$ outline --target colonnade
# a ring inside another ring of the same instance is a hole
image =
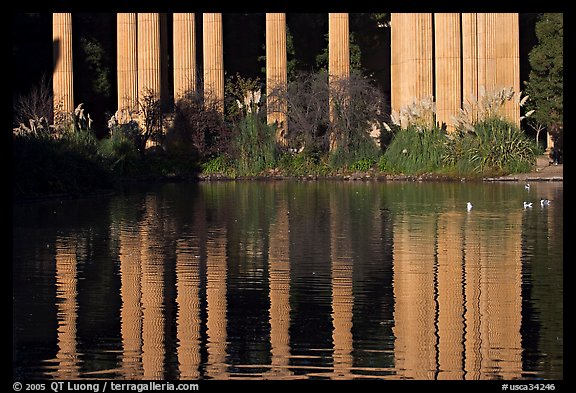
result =
[[[519,63],[519,19],[517,13],[392,13],[391,18],[391,106],[393,111],[432,96],[436,104],[436,122],[445,124],[449,130],[453,128],[453,117],[467,101],[480,99],[483,93],[499,88],[512,88],[517,94],[520,90]],[[166,57],[168,52],[164,33],[167,15],[156,13],[117,13],[117,68],[118,110],[137,110],[139,96],[149,93],[165,96],[167,90]],[[287,84],[286,13],[266,13],[266,85],[268,104],[268,123],[279,123],[277,139],[280,144],[286,145],[287,121],[287,102],[285,97],[269,94],[273,91],[285,91]],[[196,40],[195,13],[173,13],[173,63],[174,99],[178,100],[184,93],[197,88]],[[53,83],[55,104],[62,112],[71,112],[74,108],[72,45],[72,13],[53,13],[54,66]],[[216,100],[222,111],[224,106],[224,74],[222,13],[206,13],[202,15],[203,25],[203,94]],[[350,73],[349,40],[349,15],[345,13],[329,13],[329,80],[331,85],[337,80],[348,77]],[[519,124],[520,112],[518,103],[510,101],[505,104],[504,115]]]
[[[454,123],[452,118],[465,103],[479,101],[484,94],[500,88],[512,88],[516,93],[520,93],[519,56],[519,18],[517,13],[411,13],[401,14],[393,13],[391,19],[391,95],[392,109],[397,111],[402,107],[432,96],[436,103],[436,121],[447,125],[448,130],[453,129]],[[503,113],[505,117],[519,124],[520,118],[519,104],[513,100],[504,103]]]

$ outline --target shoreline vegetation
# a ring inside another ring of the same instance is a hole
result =
[[[83,195],[110,190],[125,182],[160,182],[293,179],[305,181],[321,180],[368,181],[480,181],[528,173],[537,170],[537,157],[544,155],[542,148],[504,115],[504,106],[514,104],[521,108],[527,99],[509,88],[483,93],[477,101],[468,102],[454,118],[450,128],[436,121],[435,104],[430,97],[390,113],[380,92],[366,77],[354,74],[340,85],[328,85],[327,74],[318,73],[302,76],[290,85],[288,91],[269,92],[269,97],[262,97],[260,81],[239,78],[228,84],[224,114],[219,103],[211,101],[198,92],[191,91],[178,101],[170,113],[163,110],[157,94],[151,90],[141,98],[138,111],[117,111],[108,122],[108,134],[98,139],[92,128],[92,120],[81,104],[70,114],[59,113],[53,124],[48,123],[46,114],[33,112],[27,125],[22,123],[13,129],[13,198],[24,199],[53,195]],[[284,97],[288,104],[285,121],[289,128],[267,123],[267,113],[274,110],[275,95]]]

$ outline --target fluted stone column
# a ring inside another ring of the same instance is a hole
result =
[[[53,75],[53,97],[55,122],[60,113],[69,113],[74,111],[73,78],[73,63],[72,40],[72,13],[53,13],[53,62],[54,66]]]
[[[479,85],[484,87],[484,92],[489,93],[495,90],[497,86],[496,81],[496,47],[498,30],[497,32],[497,22],[496,14],[492,13],[486,13],[484,16],[484,50],[483,48],[484,56],[484,78]]]
[[[183,97],[186,92],[196,90],[196,54],[195,31],[195,13],[173,13],[173,35],[174,81],[174,97],[176,101]]]
[[[137,13],[117,13],[117,81],[118,107],[120,120],[123,121],[127,118],[130,112],[137,111],[138,107],[138,63],[137,40]]]
[[[396,112],[400,110],[402,99],[402,73],[405,60],[405,53],[403,45],[404,30],[406,26],[404,13],[392,13],[391,16],[391,102],[392,110]]]
[[[287,142],[286,136],[287,132],[287,101],[285,95],[287,88],[287,63],[286,40],[286,15],[283,13],[266,13],[266,69],[267,121],[269,124],[278,123],[276,139],[281,146],[285,146]]]
[[[328,66],[329,79],[330,103],[329,109],[330,113],[330,121],[334,123],[336,115],[333,102],[336,97],[343,99],[346,92],[342,91],[344,81],[349,78],[350,74],[349,35],[349,20],[348,13],[329,13],[329,44],[328,53],[329,57]],[[330,150],[334,150],[337,146],[336,136],[333,129],[330,136]]]
[[[461,17],[462,23],[462,95],[462,99],[463,103],[472,103],[478,99],[478,49],[478,38],[477,13],[463,13]]]
[[[520,93],[519,29],[519,17],[517,13],[496,13],[497,29],[496,37],[498,41],[496,44],[496,86],[504,88],[512,88],[516,94]],[[503,115],[508,119],[520,125],[520,107],[516,100],[512,99],[504,104]]]
[[[432,14],[428,13],[413,13],[408,16],[411,20],[412,33],[407,34],[407,39],[412,43],[412,50],[409,59],[413,64],[407,68],[413,72],[408,76],[409,80],[413,81],[413,90],[408,98],[408,104],[421,101],[423,99],[433,96],[433,54],[432,47],[433,41]]]
[[[449,131],[454,130],[452,116],[456,115],[461,107],[461,103],[462,99],[461,94],[461,48],[460,15],[457,13],[434,13],[435,39],[435,68],[436,84],[435,88],[436,108],[436,121],[440,124],[445,123]]]
[[[153,93],[159,100],[161,91],[161,64],[160,41],[160,15],[157,13],[138,13],[138,92],[140,100],[146,94]]]
[[[203,16],[203,52],[204,74],[204,94],[205,98],[210,97],[218,102],[222,114],[224,109],[224,77],[223,54],[223,40],[222,13],[205,13]]]
[[[486,69],[487,47],[486,38],[487,40],[486,31],[486,13],[476,13],[477,40],[478,78],[477,82],[478,96],[479,97],[486,93]]]
[[[520,89],[519,62],[519,22],[517,13],[486,13],[477,15],[478,59],[478,96],[488,93],[492,93],[495,89],[511,88],[519,95]],[[520,119],[520,109],[515,99],[505,103],[501,114],[505,117],[519,125]]]
[[[398,112],[403,107],[433,96],[433,55],[432,46],[433,42],[432,19],[432,13],[407,13],[403,14],[393,13],[392,18],[391,42],[392,50],[392,69],[391,88],[392,110]]]

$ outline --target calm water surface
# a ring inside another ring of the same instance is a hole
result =
[[[14,378],[215,379],[377,378],[386,379],[563,379],[563,183],[554,182],[533,183],[529,191],[520,183],[441,183],[287,182],[231,182],[130,187],[114,196],[14,204],[13,209],[13,374]],[[540,207],[540,196],[553,200],[549,207]],[[534,201],[533,209],[522,209],[523,201]],[[475,206],[469,213],[465,208],[468,200]]]

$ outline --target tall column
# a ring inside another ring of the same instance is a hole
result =
[[[478,75],[477,87],[478,93],[478,98],[485,94],[486,90],[486,59],[487,55],[486,34],[486,13],[476,13],[477,41]]]
[[[53,75],[53,96],[55,121],[59,113],[69,113],[74,111],[73,78],[73,63],[72,40],[72,13],[53,13],[53,62],[54,66]]]
[[[117,13],[117,81],[118,107],[121,121],[125,120],[130,113],[138,110],[138,63],[137,40],[137,13]]]
[[[173,48],[174,70],[174,97],[176,101],[183,97],[188,91],[196,91],[196,68],[195,15],[194,13],[173,13]]]
[[[267,119],[268,124],[278,123],[276,139],[279,144],[283,146],[287,145],[286,133],[287,135],[287,101],[285,95],[287,88],[287,63],[286,40],[286,15],[283,13],[266,13],[266,59]]]
[[[461,88],[460,17],[459,13],[434,13],[435,39],[435,66],[436,84],[435,88],[436,104],[436,121],[440,124],[445,123],[449,131],[454,130],[454,123],[451,117],[456,115],[461,107]]]
[[[477,13],[462,13],[462,76],[463,94],[462,99],[463,103],[472,102],[478,99],[478,40]]]
[[[402,105],[402,72],[405,60],[405,49],[402,44],[402,41],[404,37],[404,30],[406,26],[405,21],[405,14],[401,13],[392,13],[391,16],[391,108],[394,112],[398,112]]]
[[[394,13],[392,17],[392,29],[391,33],[392,45],[392,78],[391,82],[392,100],[392,108],[396,113],[403,107],[433,96],[433,55],[432,46],[433,42],[432,19],[432,13],[412,13],[400,14]]]
[[[330,96],[329,101],[330,121],[334,122],[336,117],[334,99],[339,99],[343,105],[346,99],[343,82],[350,77],[349,35],[349,20],[348,13],[329,13],[329,45],[328,52],[329,56],[328,67]],[[333,129],[330,136],[330,150],[334,150],[337,146],[336,136]]]
[[[223,113],[224,107],[224,77],[223,54],[223,40],[222,13],[203,13],[203,49],[204,83],[204,97],[210,97],[218,103],[220,111]]]
[[[407,76],[409,80],[414,80],[414,85],[412,93],[408,98],[410,100],[406,103],[418,102],[422,100],[433,96],[433,53],[432,49],[433,39],[432,19],[433,15],[430,13],[415,13],[409,15],[412,21],[411,25],[414,33],[413,40],[410,34],[406,37],[413,42],[411,56],[412,66],[408,68],[412,73]]]
[[[138,92],[140,100],[144,95],[152,93],[156,98],[160,99],[161,89],[161,65],[160,42],[160,15],[157,13],[138,13]]]
[[[483,51],[484,57],[484,79],[481,83],[486,93],[492,92],[497,87],[496,82],[496,57],[497,27],[498,22],[495,13],[486,13],[483,18],[484,20],[484,47]]]
[[[519,17],[517,13],[498,13],[496,16],[498,30],[495,38],[499,40],[496,45],[496,86],[504,88],[512,88],[516,94],[520,94],[519,37]],[[503,113],[504,117],[511,121],[515,122],[519,127],[520,123],[520,108],[516,100],[509,100],[504,104]]]

